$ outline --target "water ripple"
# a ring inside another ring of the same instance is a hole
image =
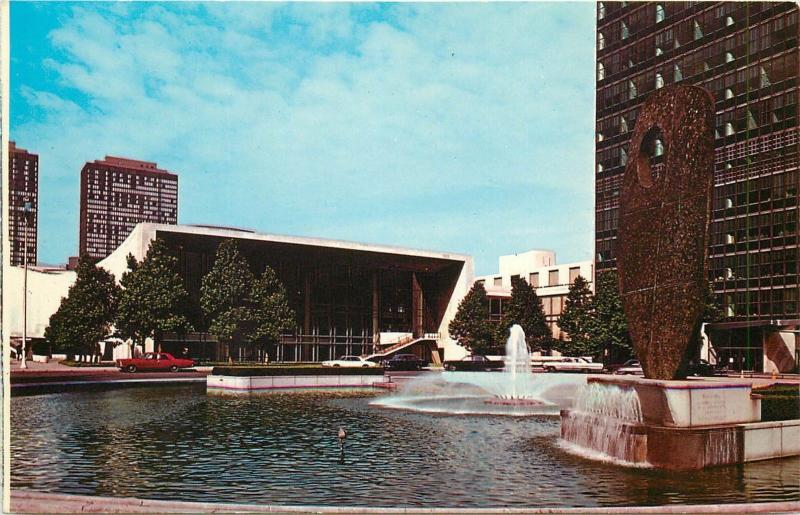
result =
[[[691,472],[668,472],[625,468],[586,460],[566,453],[558,447],[559,420],[552,417],[522,418],[430,415],[372,408],[365,393],[321,393],[277,394],[248,397],[206,396],[204,386],[179,386],[12,397],[11,487],[56,492],[174,500],[285,504],[437,507],[607,506],[800,500],[800,459],[777,460]],[[348,430],[344,463],[339,463],[339,446],[336,434],[340,425]]]

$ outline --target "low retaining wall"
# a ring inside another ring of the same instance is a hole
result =
[[[337,388],[372,387],[385,382],[383,374],[356,375],[352,374],[330,375],[303,375],[281,376],[233,376],[212,374],[206,377],[207,388],[210,393],[218,392],[227,393],[247,393],[280,389],[327,388]]]
[[[561,410],[561,436],[563,440],[634,464],[647,464],[659,468],[675,470],[687,470],[794,456],[800,455],[800,420],[749,423],[719,426],[682,428],[656,426],[589,415]]]

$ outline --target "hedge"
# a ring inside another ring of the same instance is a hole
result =
[[[781,384],[758,390],[756,392],[762,396],[761,408],[762,414],[761,421],[775,421],[796,419],[800,419],[800,388],[796,385],[779,385]]]
[[[218,375],[239,377],[270,376],[320,376],[343,375],[384,375],[384,369],[377,367],[329,367],[313,366],[294,366],[288,367],[280,366],[258,367],[213,367],[211,375]]]

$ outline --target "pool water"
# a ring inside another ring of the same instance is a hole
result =
[[[171,500],[292,505],[342,505],[383,507],[551,507],[731,503],[800,500],[800,459],[794,458],[687,472],[673,472],[625,467],[587,460],[567,453],[558,446],[559,417],[533,417],[447,416],[386,409],[368,405],[374,394],[359,392],[278,393],[247,397],[206,395],[205,385],[181,385],[21,396],[11,398],[11,487],[65,493]],[[344,463],[340,462],[338,427],[347,429]]]

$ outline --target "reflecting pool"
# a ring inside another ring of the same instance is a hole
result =
[[[369,406],[376,394],[363,392],[285,393],[247,397],[207,396],[203,384],[12,397],[12,487],[54,492],[174,500],[299,505],[410,506],[442,507],[562,506],[607,506],[782,501],[800,501],[800,459],[794,458],[697,471],[675,472],[630,468],[590,461],[567,453],[558,444],[559,418],[551,416],[514,417],[446,416]],[[346,459],[339,463],[338,427],[347,428]]]

